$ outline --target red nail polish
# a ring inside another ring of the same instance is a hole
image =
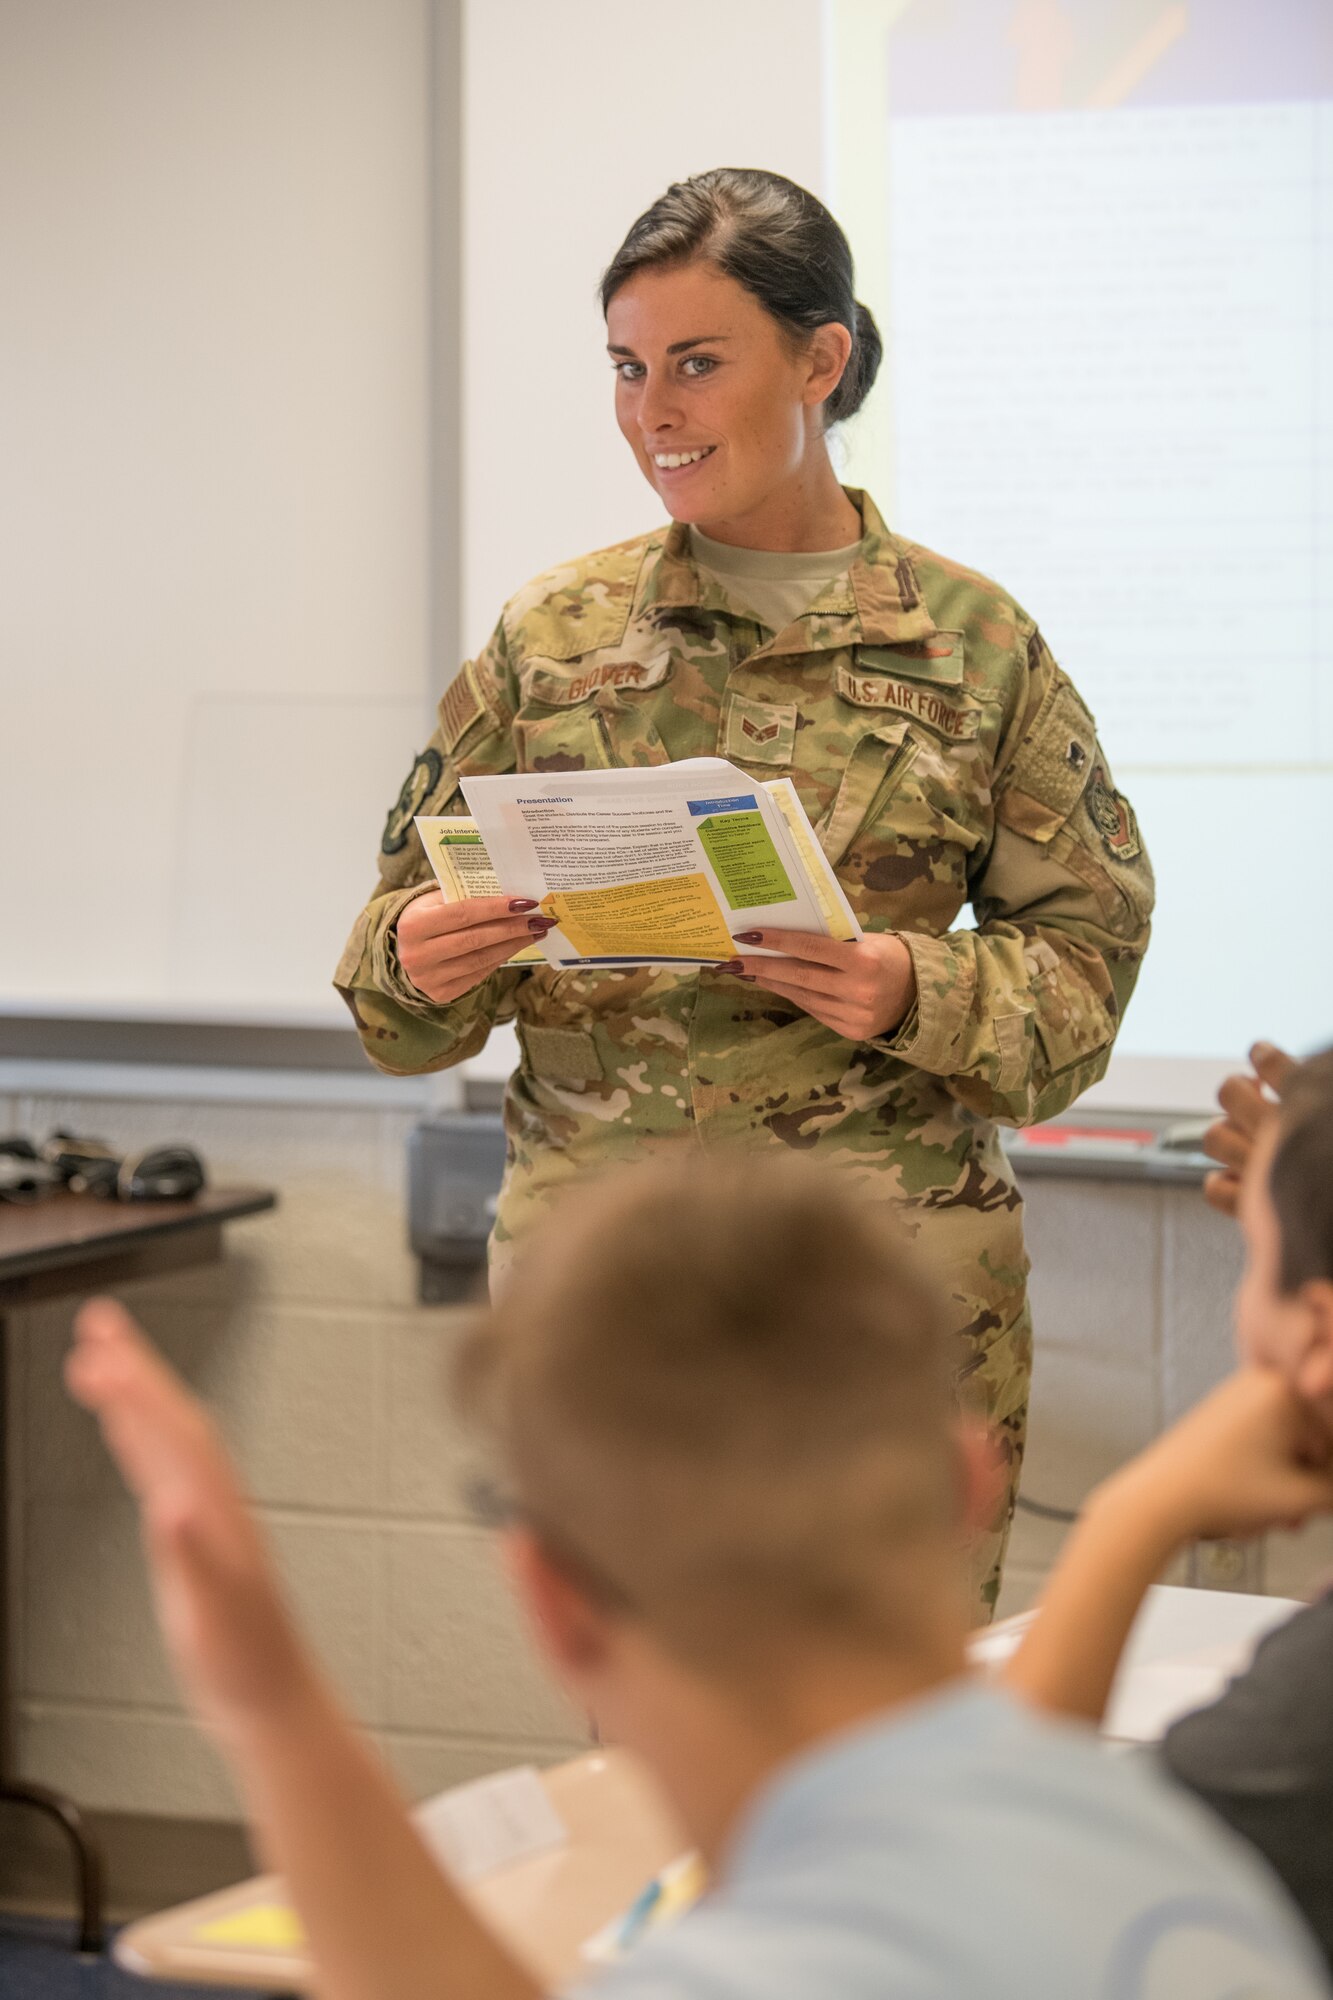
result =
[[[538,908],[537,900],[525,898],[518,898],[510,901],[509,908],[511,913],[519,914],[528,912]]]
[[[528,930],[538,937],[544,937],[551,929],[555,928],[555,920],[547,916],[529,918]]]
[[[758,945],[762,943],[763,935],[762,931],[752,931],[733,935],[736,942],[751,945]]]

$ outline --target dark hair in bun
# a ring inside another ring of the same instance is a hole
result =
[[[853,262],[847,239],[832,215],[813,194],[783,176],[761,170],[718,168],[673,185],[635,221],[602,278],[600,292],[604,314],[618,290],[638,271],[705,258],[748,290],[787,332],[803,338],[830,321],[843,324],[854,341],[844,374],[824,404],[826,427],[856,414],[875,381],[883,346],[872,314],[854,298]]]

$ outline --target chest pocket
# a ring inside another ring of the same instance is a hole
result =
[[[827,859],[836,867],[860,832],[879,817],[898,788],[918,754],[919,746],[905,721],[887,719],[868,729],[853,746],[835,797],[814,830]]]
[[[521,770],[552,771],[660,765],[670,760],[652,713],[656,702],[662,700],[671,665],[668,656],[652,661],[630,658],[612,648],[568,661],[530,657],[518,667],[523,700],[513,725]]]
[[[893,712],[952,743],[974,742],[981,731],[982,711],[975,699],[962,685],[964,651],[962,634],[938,632],[928,641],[911,648],[858,648],[854,664],[840,663],[834,681],[840,698],[856,707]]]
[[[840,664],[835,683],[839,697],[868,724],[874,719],[883,734],[904,727],[915,747],[910,782],[894,805],[892,834],[923,849],[954,850],[964,858],[989,842],[993,825],[990,739],[995,718],[970,690],[957,684],[961,678],[961,638],[942,632],[932,642],[941,656],[927,660],[901,656],[888,649],[860,648],[854,667]],[[861,830],[872,824],[869,814]]]

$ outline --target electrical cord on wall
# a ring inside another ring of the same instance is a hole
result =
[[[1015,1502],[1016,1510],[1025,1512],[1038,1518],[1068,1525],[1077,1521],[1079,1517],[1079,1510],[1068,1510],[1051,1506],[1028,1498],[1020,1493]]]

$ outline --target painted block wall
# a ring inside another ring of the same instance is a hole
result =
[[[1231,1297],[1241,1269],[1241,1243],[1237,1227],[1208,1209],[1197,1189],[1042,1178],[1025,1185],[1037,1351],[1023,1492],[1031,1499],[1066,1510],[1075,1510],[1093,1485],[1138,1450],[1217,1382],[1232,1364]],[[1276,1533],[1247,1555],[1241,1587],[1300,1597],[1318,1589],[1333,1569],[1333,1522],[1324,1521],[1296,1534]],[[1036,1594],[1065,1533],[1063,1526],[1019,1512],[1011,1540],[1000,1614],[1025,1609]],[[1178,1562],[1166,1580],[1187,1581],[1187,1565]]]
[[[206,1152],[216,1179],[276,1185],[280,1210],[234,1227],[223,1267],[141,1284],[126,1295],[157,1339],[217,1410],[272,1537],[297,1604],[338,1684],[415,1796],[520,1759],[556,1760],[584,1742],[583,1725],[546,1686],[506,1600],[484,1533],[470,1522],[459,1490],[465,1443],[448,1416],[441,1382],[458,1312],[417,1306],[404,1226],[405,1146],[419,1109],[386,1084],[357,1104],[30,1095],[0,1098],[4,1128],[42,1132],[59,1123],[135,1145],[187,1135]],[[58,1373],[69,1313],[46,1306],[11,1315],[8,1468],[13,1555],[11,1620],[20,1766],[27,1778],[66,1788],[90,1808],[194,1817],[228,1816],[235,1802],[218,1763],[184,1716],[156,1641],[132,1516],[87,1419],[65,1401]],[[1235,1233],[1190,1191],[1042,1180],[1028,1185],[1039,1350],[1026,1491],[1066,1508],[1222,1373],[1229,1357],[1229,1294],[1240,1259]],[[1333,1565],[1333,1535],[1326,1529],[1271,1541],[1265,1565],[1268,1588],[1297,1594]],[[1028,1603],[1061,1539],[1059,1526],[1019,1517],[1001,1609]]]
[[[232,1227],[225,1264],[126,1288],[124,1298],[217,1413],[266,1524],[294,1599],[339,1687],[415,1796],[520,1760],[552,1761],[584,1745],[586,1731],[539,1675],[493,1562],[488,1536],[471,1521],[459,1486],[464,1446],[448,1415],[443,1380],[460,1313],[417,1306],[403,1218],[407,1136],[420,1108],[398,1108],[389,1084],[381,1106],[0,1097],[4,1129],[43,1132],[59,1124],[135,1146],[184,1134],[204,1152],[217,1183],[265,1183],[280,1191],[278,1211]],[[12,1558],[10,1627],[21,1773],[66,1789],[88,1808],[205,1818],[231,1816],[235,1802],[219,1763],[185,1718],[154,1631],[134,1519],[89,1419],[66,1400],[59,1377],[70,1309],[47,1304],[11,1314],[8,1467]]]

